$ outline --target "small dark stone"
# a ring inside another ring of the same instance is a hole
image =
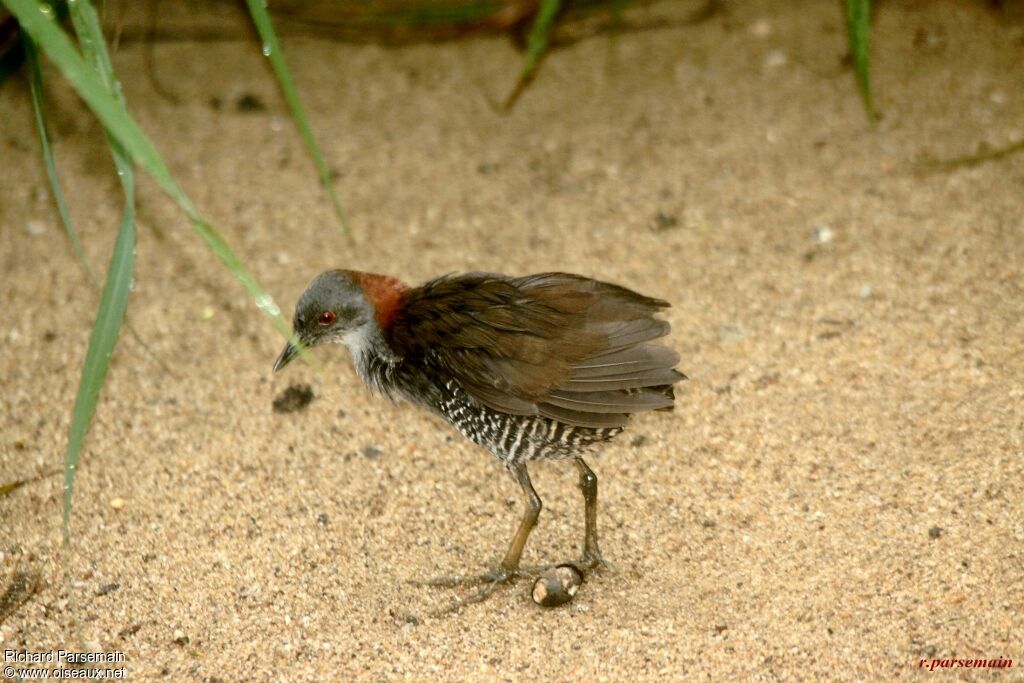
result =
[[[642,446],[646,443],[647,437],[641,434],[636,436],[631,439],[630,444],[631,447],[638,448]]]
[[[141,624],[135,623],[123,629],[119,634],[120,638],[125,638],[129,636],[135,635],[141,628]]]
[[[96,594],[98,596],[103,596],[108,594],[117,590],[121,587],[120,584],[115,582],[101,585],[98,590]]]
[[[325,527],[329,526],[329,518],[327,513],[322,512],[317,515],[317,521],[320,526]]]
[[[182,647],[188,644],[190,640],[188,636],[177,630],[174,635],[173,642],[177,645]]]
[[[262,101],[256,96],[250,93],[244,93],[236,102],[236,110],[243,113],[261,112],[266,110],[266,107]]]
[[[651,227],[656,232],[670,229],[678,226],[678,221],[677,216],[660,211],[655,216]]]
[[[708,518],[703,518],[700,523],[705,528],[713,528],[717,526],[717,522],[715,520]]]
[[[532,598],[537,605],[544,607],[556,607],[570,602],[576,594],[584,579],[583,574],[574,566],[570,564],[564,564],[547,570],[537,578],[532,591]]]
[[[157,555],[154,553],[145,553],[142,557],[143,562],[149,562],[156,559]]]
[[[51,342],[55,341],[57,337],[57,332],[49,330],[44,333],[44,340],[47,342]]]
[[[383,454],[383,451],[375,446],[370,445],[362,448],[362,454],[366,457],[370,459],[375,459],[379,457]]]
[[[311,402],[315,396],[312,389],[309,385],[302,385],[294,384],[290,386],[273,401],[273,411],[281,413],[290,413],[299,411],[305,409]]]
[[[716,635],[720,635],[729,628],[724,624],[718,624],[714,626],[714,630]]]
[[[945,532],[943,528],[937,526],[930,528],[928,534],[931,539],[937,539],[941,537]]]

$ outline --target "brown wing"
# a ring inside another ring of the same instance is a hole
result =
[[[472,274],[439,278],[405,293],[401,312],[388,330],[394,348],[405,350],[441,373],[455,378],[475,399],[496,410],[513,414],[546,416],[574,425],[593,427],[622,427],[631,412],[669,408],[673,405],[672,384],[685,377],[674,369],[679,357],[673,350],[647,343],[668,333],[669,324],[652,316],[669,304],[612,284],[563,273],[546,273],[518,278],[492,274]]]

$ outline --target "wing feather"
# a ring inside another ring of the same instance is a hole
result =
[[[612,284],[563,273],[546,273],[518,278],[492,274],[477,273],[439,278],[407,292],[387,332],[393,349],[428,365],[441,375],[453,377],[475,399],[495,410],[520,415],[542,415],[573,425],[602,428],[623,426],[631,412],[671,408],[673,401],[670,386],[684,377],[674,369],[680,357],[673,350],[648,343],[669,333],[670,324],[653,316],[669,304]]]

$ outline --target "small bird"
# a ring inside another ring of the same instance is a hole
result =
[[[673,385],[686,377],[675,369],[680,357],[674,350],[650,342],[669,333],[670,324],[653,316],[669,304],[622,287],[577,275],[555,272],[516,277],[487,273],[442,276],[412,288],[391,276],[335,269],[317,275],[299,299],[293,318],[294,335],[303,347],[339,342],[348,347],[358,373],[369,388],[391,398],[402,398],[433,411],[475,443],[487,449],[503,463],[525,494],[526,510],[501,564],[483,575],[430,581],[431,585],[490,584],[473,601],[482,600],[494,586],[520,575],[521,554],[543,506],[531,483],[526,464],[534,460],[574,460],[585,505],[584,553],[576,565],[582,571],[604,565],[597,534],[597,477],[581,457],[621,432],[633,412],[673,409]],[[275,373],[297,356],[298,348],[289,341],[275,362]]]

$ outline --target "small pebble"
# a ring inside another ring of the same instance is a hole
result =
[[[28,234],[32,236],[38,236],[43,234],[46,230],[46,225],[42,221],[36,220],[28,220],[25,225],[25,229]]]
[[[124,508],[125,504],[125,499],[118,497],[111,499],[109,503],[110,507],[116,510],[120,510]]]
[[[770,36],[774,30],[771,22],[766,19],[760,19],[749,26],[748,31],[750,34],[756,37],[762,38]]]
[[[739,326],[730,324],[719,325],[718,333],[720,340],[727,343],[733,343],[742,340],[745,336],[745,334]]]
[[[250,93],[245,93],[236,100],[236,108],[238,112],[245,113],[261,112],[266,110],[266,106],[257,96]]]
[[[785,52],[778,50],[771,50],[764,56],[764,67],[770,69],[776,69],[785,66],[788,62],[788,58]]]
[[[172,639],[174,643],[180,646],[184,646],[188,644],[189,640],[188,636],[184,634],[182,630],[179,629],[174,631]]]
[[[825,225],[814,228],[811,232],[812,238],[819,243],[825,244],[833,241],[835,234],[834,230],[829,226]]]
[[[570,602],[575,596],[583,582],[583,575],[576,567],[567,564],[551,568],[547,570],[537,578],[532,591],[532,598],[537,605],[544,607],[556,607]]]
[[[363,448],[362,453],[364,456],[370,459],[374,459],[379,458],[383,452],[380,448],[370,445]]]
[[[297,384],[292,384],[273,401],[273,411],[280,413],[290,413],[299,411],[305,409],[311,402],[315,396],[311,387],[306,384],[301,385]]]
[[[215,315],[216,311],[212,306],[204,306],[201,311],[200,316],[202,320],[208,320],[212,319]]]
[[[660,211],[655,216],[652,223],[652,230],[658,232],[670,229],[678,226],[679,222],[677,216]]]

